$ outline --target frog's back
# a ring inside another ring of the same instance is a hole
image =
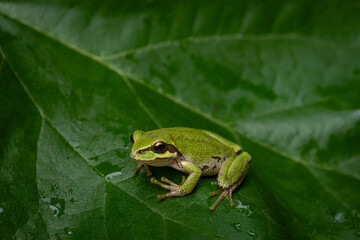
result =
[[[233,155],[241,150],[240,146],[226,139],[215,133],[209,131],[198,129],[189,128],[181,127],[175,127],[173,128],[169,128],[159,129],[159,131],[163,131],[162,134],[167,134],[172,140],[179,151],[194,162],[200,164],[215,159]],[[191,146],[191,150],[189,150],[189,146]]]

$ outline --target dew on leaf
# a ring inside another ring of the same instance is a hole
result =
[[[58,207],[53,205],[49,205],[49,208],[53,211],[53,215],[54,217],[58,217],[58,216],[60,212],[60,211]]]
[[[344,212],[338,212],[334,217],[334,222],[336,222],[341,223],[345,221]]]
[[[241,230],[241,223],[231,223],[231,225],[236,231],[240,232]]]
[[[255,231],[247,231],[248,234],[251,238],[256,239],[257,237],[257,233],[256,235]]]
[[[64,213],[65,205],[65,200],[60,198],[51,198],[45,197],[47,198],[41,198],[41,200],[49,206],[49,207],[53,212],[53,216],[55,217],[59,217]]]
[[[114,172],[107,175],[106,174],[106,179],[111,179],[115,177],[123,175],[123,171],[117,171],[119,172]]]
[[[67,227],[65,228],[64,229],[65,234],[70,235],[74,234],[73,233],[70,228]]]
[[[240,210],[243,216],[247,216],[247,217],[253,214],[254,213],[250,210],[250,206],[242,204],[243,203],[239,200],[236,200],[236,204],[237,203],[235,208],[241,209]]]

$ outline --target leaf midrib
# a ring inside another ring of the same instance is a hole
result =
[[[120,69],[106,62],[104,62],[102,58],[82,49],[77,46],[57,38],[51,34],[42,30],[42,29],[23,20],[9,15],[1,11],[0,12],[2,15],[31,29],[55,41],[60,43],[66,47],[75,51],[82,55],[87,57],[97,62],[101,65],[118,74],[124,79],[125,83],[132,86],[128,79],[129,78],[133,81],[138,83],[160,95],[165,97],[177,104],[222,127],[226,129],[238,140],[237,136],[232,128],[220,120],[214,118],[208,114],[201,111],[190,106],[178,99],[168,94],[157,91],[155,87],[146,84],[142,81],[134,76],[125,73]],[[254,143],[259,146],[269,150],[294,162],[304,165],[309,170],[310,174],[314,176],[329,194],[342,205],[347,209],[352,210],[348,206],[344,205],[342,201],[336,198],[331,191],[330,192],[312,172],[309,166],[310,164],[302,160],[287,154],[263,143],[255,140],[237,132],[242,137]],[[67,140],[52,124],[49,118],[46,117],[43,111],[33,98],[18,76],[15,74],[26,92],[33,103],[38,110],[40,114],[58,134],[60,134],[66,143],[70,145],[72,149],[80,155],[94,170],[96,172],[108,182],[114,184],[106,180],[103,175],[99,171],[99,170],[92,166],[87,159],[74,149],[72,145]],[[140,99],[138,99],[139,105],[143,108],[150,118],[154,120],[154,118],[147,109],[145,105],[143,105]],[[326,170],[322,166],[312,164],[310,165],[321,170]],[[155,211],[154,212],[164,218],[166,218]],[[132,89],[128,86],[135,95],[134,89]],[[295,219],[301,226],[303,224]],[[126,192],[118,186],[114,185],[123,191]],[[280,205],[287,211],[282,204]],[[354,178],[352,175],[346,175]],[[153,211],[148,205],[147,207]],[[175,222],[175,223],[182,224],[182,223]],[[282,202],[277,198],[280,203]],[[138,199],[139,202],[142,202]],[[173,220],[168,218],[166,219]],[[14,74],[15,72],[13,68]]]

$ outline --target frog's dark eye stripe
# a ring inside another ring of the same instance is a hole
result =
[[[160,141],[156,142],[152,145],[153,152],[154,151],[156,153],[162,153],[166,151],[167,146],[166,142]]]
[[[133,133],[130,137],[130,140],[133,144],[134,142],[134,135]]]

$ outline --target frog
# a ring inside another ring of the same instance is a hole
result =
[[[138,130],[134,131],[130,138],[132,145],[130,156],[134,161],[138,162],[138,166],[132,170],[137,173],[144,167],[147,176],[153,175],[149,166],[156,167],[171,167],[184,173],[188,174],[188,177],[183,176],[181,184],[177,184],[162,176],[160,181],[151,176],[150,182],[168,190],[168,193],[156,195],[159,200],[171,197],[178,197],[190,194],[194,190],[201,176],[210,176],[217,175],[217,181],[211,183],[214,185],[219,185],[219,189],[210,193],[211,196],[220,195],[210,208],[213,211],[224,198],[227,198],[232,208],[235,204],[232,198],[232,194],[237,187],[241,184],[245,177],[252,159],[249,153],[243,151],[241,146],[223,137],[216,133],[206,130],[183,127],[173,127],[169,128],[164,128],[147,131]]]

